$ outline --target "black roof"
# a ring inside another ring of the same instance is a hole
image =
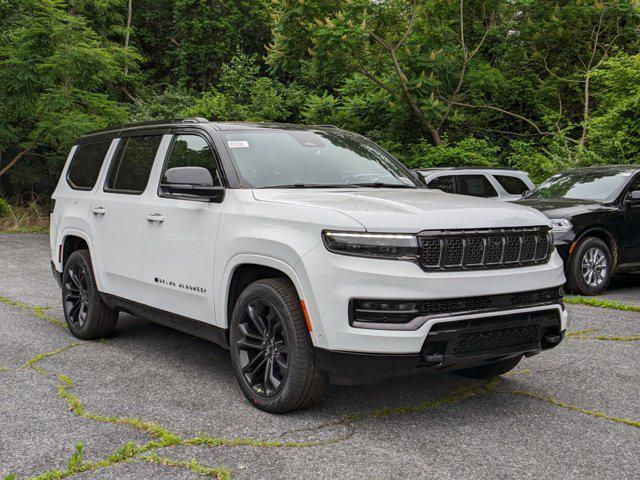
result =
[[[228,121],[218,122],[199,117],[191,117],[193,118],[158,120],[126,124],[97,130],[89,132],[77,141],[92,139],[99,137],[117,136],[124,132],[139,130],[144,130],[153,127],[163,128],[182,125],[207,124],[217,130],[224,131],[246,131],[260,129],[275,129],[300,130],[339,129],[332,125],[304,125],[284,123],[266,122],[244,122]]]

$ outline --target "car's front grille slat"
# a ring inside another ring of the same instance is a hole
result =
[[[552,248],[548,238],[549,229],[545,227],[533,227],[529,228],[508,228],[477,230],[456,230],[432,232],[422,232],[418,235],[420,250],[420,266],[426,270],[454,270],[504,268],[545,263],[549,260]]]

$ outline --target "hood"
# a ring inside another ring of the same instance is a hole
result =
[[[430,229],[488,228],[549,225],[548,218],[532,209],[499,201],[444,193],[436,190],[416,189],[385,189],[361,188],[352,190],[336,189],[317,190],[305,189],[257,189],[253,191],[256,200],[284,204],[328,209],[344,213],[361,224],[369,231],[392,232],[415,232]]]
[[[540,211],[550,218],[569,218],[579,214],[585,213],[603,208],[602,204],[593,201],[574,199],[552,198],[526,198],[516,201],[517,204],[534,208]]]

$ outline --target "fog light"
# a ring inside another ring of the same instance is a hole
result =
[[[420,313],[417,311],[415,302],[411,301],[389,301],[383,300],[379,301],[373,300],[352,300],[350,303],[350,323],[359,322],[372,324],[377,323],[383,324],[388,323],[408,323]]]

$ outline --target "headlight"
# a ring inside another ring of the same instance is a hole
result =
[[[418,242],[416,236],[411,234],[366,233],[326,231],[322,233],[323,240],[326,247],[331,252],[340,254],[367,257],[404,260],[414,260],[419,256],[418,247]]]
[[[551,219],[553,232],[556,233],[564,233],[569,231],[572,229],[572,225],[570,221],[565,219]]]

